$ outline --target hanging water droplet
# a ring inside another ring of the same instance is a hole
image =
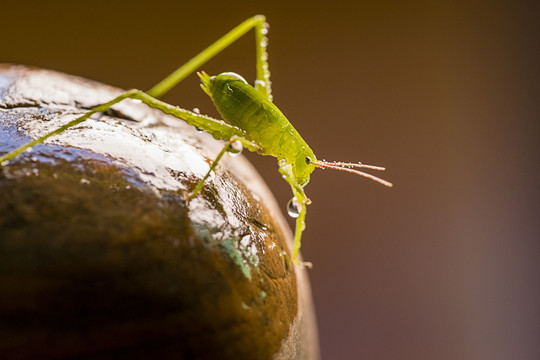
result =
[[[234,140],[230,145],[228,149],[228,154],[233,157],[238,155],[242,152],[243,148],[243,144],[238,140]]]
[[[104,114],[101,112],[97,112],[99,113],[96,113],[90,116],[90,119],[95,121],[99,121],[103,116]]]
[[[293,218],[295,218],[299,217],[302,208],[302,204],[298,201],[296,197],[294,197],[288,202],[287,207],[287,211],[289,216]]]
[[[200,114],[200,109],[198,108],[193,108],[193,112],[197,114]]]
[[[264,27],[261,29],[261,33],[265,35],[269,34],[268,33],[268,28]]]

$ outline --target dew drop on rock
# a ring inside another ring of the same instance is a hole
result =
[[[295,198],[297,197],[294,197],[288,202],[287,207],[287,211],[289,216],[293,218],[295,218],[299,217],[302,208],[302,204]]]

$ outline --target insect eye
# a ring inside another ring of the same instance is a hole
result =
[[[306,164],[309,164],[307,165],[311,164],[312,161],[310,157],[308,155],[305,159]]]

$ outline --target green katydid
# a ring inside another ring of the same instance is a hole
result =
[[[292,258],[297,262],[301,241],[301,236],[305,226],[306,206],[311,203],[303,190],[309,181],[310,175],[316,167],[346,171],[369,178],[391,188],[391,183],[354,168],[364,168],[383,171],[385,168],[357,163],[329,162],[317,160],[313,152],[287,119],[272,101],[270,77],[266,51],[268,26],[264,16],[258,15],[250,18],[240,24],[145,93],[139,90],[129,90],[108,102],[95,107],[83,115],[38,139],[32,141],[0,157],[0,165],[17,156],[27,149],[84,121],[94,114],[104,112],[112,106],[127,98],[139,100],[151,107],[181,119],[187,123],[212,134],[214,138],[226,140],[226,144],[211,165],[207,173],[186,198],[189,199],[197,195],[206,180],[224,154],[235,146],[242,146],[263,155],[271,155],[278,159],[279,171],[290,186],[294,196],[288,205],[290,215],[296,217],[296,225]],[[229,72],[210,77],[204,72],[198,73],[202,82],[201,86],[211,99],[224,120],[219,120],[165,103],[157,99],[221,51],[246,33],[251,29],[255,30],[256,48],[256,80],[254,86],[249,85],[240,75]]]

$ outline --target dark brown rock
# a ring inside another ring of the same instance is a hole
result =
[[[291,263],[289,248],[290,232],[272,196],[258,175],[242,156],[224,160],[198,196],[187,202],[183,197],[203,175],[222,145],[180,121],[128,100],[99,120],[89,120],[3,165],[0,171],[0,358],[101,358],[147,358],[151,356],[180,359],[309,359],[318,357],[316,333],[309,288],[305,271]],[[49,71],[18,66],[0,65],[0,155],[65,123],[93,106],[113,98],[120,90],[79,78]]]

